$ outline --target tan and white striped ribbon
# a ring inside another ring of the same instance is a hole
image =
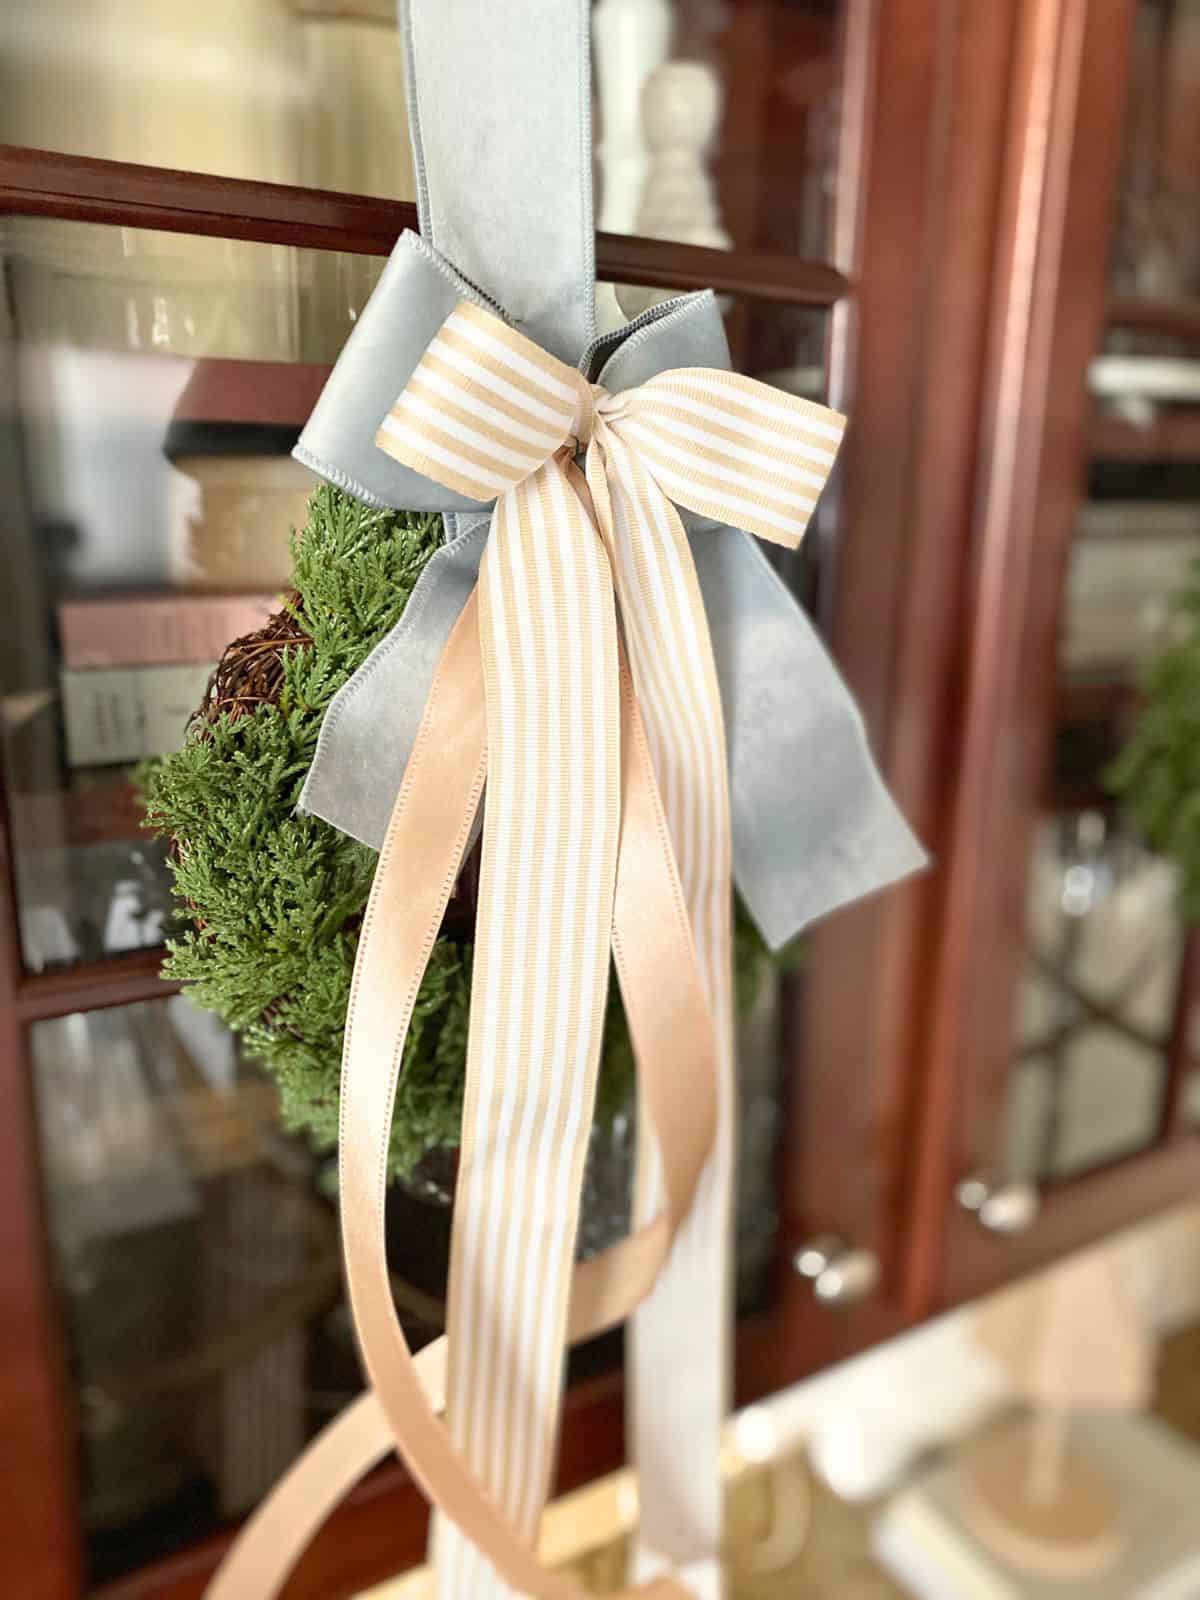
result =
[[[576,1109],[591,1104],[604,988],[604,875],[611,870],[613,813],[599,814],[600,795],[613,789],[601,758],[613,745],[612,579],[719,1041],[719,1109],[716,1147],[651,1317],[671,1319],[681,1284],[710,1314],[670,1330],[676,1365],[655,1380],[674,1394],[679,1428],[664,1442],[656,1410],[642,1405],[637,1458],[643,1466],[671,1451],[708,1452],[705,1494],[714,1501],[725,1386],[729,1225],[734,1115],[730,930],[731,858],[725,747],[717,682],[696,575],[674,501],[788,546],[798,543],[832,464],[844,422],[834,413],[727,372],[699,368],[665,373],[632,392],[610,396],[483,309],[464,303],[447,320],[380,429],[376,443],[409,466],[476,500],[498,499],[481,585],[488,672],[489,813],[500,841],[481,884],[478,956],[490,984],[476,987],[451,1285],[449,1424],[473,1467],[525,1538],[532,1538],[546,1492],[557,1427],[563,1325],[588,1117]],[[502,1593],[459,1532],[443,1524],[435,1543],[442,1598]],[[647,1571],[696,1556],[687,1507],[644,1532]],[[544,969],[561,945],[573,982],[568,1014],[546,1002],[553,988]],[[639,1216],[652,1217],[662,1198],[652,1169],[640,1185]],[[501,980],[489,951],[492,928],[507,914]],[[587,495],[577,494],[570,456],[585,446]],[[564,806],[565,794],[582,783],[596,811]],[[562,853],[568,812],[579,844]],[[716,1577],[698,1569],[692,1581],[715,1592]],[[569,1037],[554,1032],[562,1014],[571,1016]]]
[[[465,302],[448,318],[378,433],[379,446],[448,487],[497,505],[479,582],[444,651],[386,837],[360,939],[343,1058],[340,1167],[343,1241],[352,1310],[371,1390],[315,1442],[246,1526],[209,1591],[210,1600],[268,1600],[343,1490],[394,1444],[443,1516],[434,1539],[441,1600],[517,1595],[582,1600],[578,1584],[537,1564],[533,1539],[552,1473],[565,1345],[621,1321],[655,1286],[637,1378],[657,1391],[640,1397],[635,1459],[680,1492],[650,1497],[639,1596],[707,1600],[719,1592],[718,1434],[724,1407],[733,1114],[729,809],[721,708],[703,606],[676,503],[790,546],[798,542],[833,460],[844,421],[834,413],[719,370],[669,371],[637,389],[610,396],[489,313]],[[488,784],[447,1339],[412,1358],[390,1300],[383,1225],[388,1135],[404,1041],[419,985],[469,834],[486,772]],[[594,1259],[572,1267],[583,1163],[591,1119],[611,947],[633,1036],[645,1133],[657,1135],[658,1157],[643,1165],[635,1232]]]

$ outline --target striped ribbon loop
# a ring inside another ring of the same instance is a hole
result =
[[[799,543],[835,457],[845,420],[832,411],[729,372],[697,368],[665,372],[636,389],[610,395],[480,306],[462,302],[443,325],[377,433],[376,444],[399,461],[468,498],[496,502],[479,588],[489,770],[461,1157],[451,1257],[447,1415],[453,1443],[518,1538],[531,1541],[548,1491],[555,1444],[578,1206],[601,1040],[621,818],[617,606],[717,1039],[717,1130],[711,1155],[649,1316],[668,1316],[674,1296],[714,1308],[681,1333],[674,1370],[657,1376],[679,1398],[662,1400],[640,1459],[662,1463],[664,1416],[677,1448],[709,1453],[714,1496],[724,1395],[729,1216],[734,1124],[731,970],[731,853],[727,769],[719,692],[699,587],[677,505],[793,549]],[[439,1519],[434,1547],[441,1600],[512,1595],[460,1520]],[[648,1531],[648,1577],[692,1555],[685,1514],[668,1511]],[[644,1227],[663,1207],[661,1163],[643,1162],[636,1212]],[[716,1594],[719,1580],[699,1570],[693,1593]]]

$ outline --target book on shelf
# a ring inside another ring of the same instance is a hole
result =
[[[278,591],[249,593],[157,593],[112,595],[67,599],[58,604],[57,617],[62,664],[66,669],[122,668],[215,662],[231,641],[258,630],[281,605]]]
[[[67,762],[72,767],[109,765],[169,754],[180,747],[189,718],[202,702],[215,662],[211,661],[103,668],[63,669],[60,678]]]

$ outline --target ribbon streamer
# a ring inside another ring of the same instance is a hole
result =
[[[732,1098],[730,833],[720,698],[700,590],[676,502],[792,547],[799,541],[835,454],[844,421],[833,412],[717,369],[682,369],[612,396],[477,305],[461,303],[446,321],[376,436],[381,449],[455,491],[497,502],[477,592],[454,628],[439,668],[380,859],[355,967],[343,1069],[341,1159],[343,1238],[354,1317],[374,1394],[328,1432],[247,1527],[212,1595],[270,1595],[329,1502],[321,1471],[340,1487],[356,1451],[362,1468],[378,1456],[383,1427],[456,1532],[436,1541],[443,1594],[476,1596],[500,1580],[516,1593],[567,1600],[579,1587],[539,1567],[531,1548],[553,1461],[564,1337],[580,1338],[625,1316],[653,1284],[697,1194],[700,1207],[727,1206]],[[412,1360],[390,1300],[383,1235],[387,1136],[403,1042],[417,989],[468,839],[486,772],[488,781],[462,1148],[452,1258],[447,1350]],[[599,1051],[610,941],[630,1021],[646,1104],[661,1151],[631,1238],[572,1272],[574,1238]],[[675,1579],[654,1577],[637,1593],[687,1595]],[[435,1389],[444,1372],[449,1427],[436,1422]],[[616,594],[631,673],[618,665]],[[277,1538],[285,1506],[292,1537]]]

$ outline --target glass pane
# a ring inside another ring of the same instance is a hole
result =
[[[81,1470],[84,1531],[93,1582],[101,1583],[201,1537],[251,1510],[305,1444],[360,1388],[358,1359],[343,1293],[332,1158],[281,1132],[275,1089],[215,1018],[177,997],[41,1022],[31,1031],[32,1067],[51,1243],[70,1356]],[[761,1305],[770,1264],[775,1220],[773,1173],[777,1117],[778,984],[767,983],[742,1030],[742,1185],[737,1212],[739,1300],[745,1308]],[[392,1186],[388,1203],[388,1254],[396,1303],[414,1349],[442,1331],[450,1218],[447,1192],[428,1178],[422,1184]],[[611,1243],[627,1229],[633,1165],[632,1120],[622,1115],[595,1134],[585,1182],[580,1251],[584,1256]],[[576,1352],[572,1372],[592,1372],[618,1358],[619,1336]],[[453,1180],[453,1159],[443,1166],[442,1183]]]
[[[77,1395],[84,1523],[94,1581],[137,1566],[249,1509],[304,1442],[359,1386],[357,1362],[341,1304],[336,1211],[319,1184],[319,1164],[300,1143],[279,1134],[273,1090],[214,1019],[178,998],[42,1022],[32,1030],[32,1062],[49,1222]]]
[[[1167,1132],[1164,1119],[1174,1099],[1184,1120],[1199,1097],[1186,1078],[1170,1082],[1170,1040],[1177,1027],[1183,936],[1200,907],[1189,820],[1200,800],[1191,790],[1190,662],[1200,675],[1200,637],[1193,622],[1200,547],[1200,354],[1194,341],[1144,328],[1110,330],[1090,372],[1094,416],[1088,490],[1075,527],[1060,615],[1056,724],[1028,890],[1026,976],[1022,986],[1007,1131],[1007,1164],[1021,1176],[1056,1179],[1149,1147]],[[1184,212],[1173,210],[1183,169],[1174,155],[1155,179],[1137,165],[1151,146],[1148,118],[1171,149],[1183,114],[1178,85],[1200,70],[1200,6],[1145,4],[1142,9],[1129,172],[1115,271],[1117,289],[1155,297],[1197,292],[1187,275],[1168,282],[1154,264],[1160,236],[1176,238]],[[1200,179],[1199,123],[1192,118],[1191,181]],[[1157,107],[1147,104],[1150,59],[1162,76]],[[1135,217],[1145,224],[1135,238],[1129,230]],[[1170,259],[1185,262],[1181,242]]]
[[[596,0],[593,11],[598,218],[601,228],[723,248],[776,250],[816,259],[829,253],[839,83],[843,0],[753,0],[730,7],[689,0]]]
[[[394,0],[218,0],[199,8],[171,0],[40,0],[36,6],[9,5],[0,10],[0,142],[242,178],[410,199],[415,196]],[[817,258],[828,253],[842,0],[756,0],[728,7],[701,0],[595,0],[597,200],[602,228],[715,245],[777,249]]]
[[[731,7],[687,0],[596,0],[593,11],[597,218],[601,229],[725,249],[777,251],[815,260],[831,255],[844,0],[754,0]],[[794,330],[771,308],[751,302],[739,307],[729,331],[736,364],[744,370],[823,366],[818,351],[798,363]],[[603,328],[635,314],[662,294],[635,286],[599,286],[596,312]]]
[[[1129,295],[1171,299],[1200,296],[1200,7],[1195,0],[1140,0],[1132,50],[1132,91],[1114,271],[1116,291]]]
[[[381,269],[376,260],[219,240],[9,217],[0,221],[0,254],[6,292],[0,298],[0,392],[13,397],[0,415],[0,467],[8,490],[0,537],[10,602],[0,659],[5,765],[27,965],[39,969],[161,943],[166,906],[162,847],[143,833],[129,771],[136,759],[175,748],[225,643],[260,626],[289,577],[288,539],[314,481],[288,454],[328,369]]]
[[[1019,1176],[1054,1180],[1146,1148],[1164,1136],[1172,1102],[1181,1121],[1200,1118],[1200,1073],[1171,1080],[1171,1059],[1186,982],[1181,963],[1184,936],[1200,907],[1187,816],[1200,800],[1190,790],[1187,672],[1200,650],[1188,594],[1196,589],[1200,551],[1200,349],[1185,316],[1165,320],[1152,303],[1195,301],[1200,291],[1200,8],[1196,0],[1139,0],[1132,60],[1132,89],[1112,270],[1112,293],[1134,303],[1128,325],[1109,328],[1090,369],[1093,415],[1088,493],[1077,518],[1060,615],[1056,725],[1041,822],[1030,870],[1026,975],[1022,986],[1006,1133],[1008,1167]]]
[[[137,760],[179,747],[189,714],[201,704],[211,668],[229,642],[260,627],[290,579],[289,529],[301,524],[313,477],[288,454],[325,377],[382,268],[378,259],[90,225],[15,218],[0,223],[0,245],[8,291],[0,317],[4,389],[16,401],[0,418],[0,452],[9,494],[0,537],[14,603],[0,654],[5,764],[26,964],[34,971],[160,944],[168,911],[163,846],[143,831],[130,769]],[[741,369],[798,393],[824,395],[825,313],[770,306],[753,322],[747,301],[729,301],[725,321]],[[812,593],[815,541],[790,567],[805,593]]]
[[[1175,913],[1176,875],[1171,866],[1145,848],[1105,810],[1064,811],[1041,825],[1035,852],[1029,905],[1028,966],[1021,993],[1017,1056],[1008,1110],[1007,1169],[1012,1176],[1045,1180],[1065,1177],[1145,1147],[1158,1133],[1166,1075],[1166,1040],[1172,1017],[1181,938]]]

